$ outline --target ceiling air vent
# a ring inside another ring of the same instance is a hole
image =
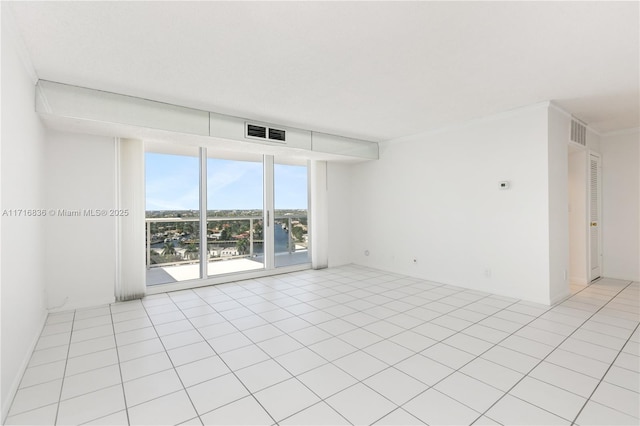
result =
[[[267,132],[267,128],[263,126],[260,126],[249,124],[247,126],[247,136],[252,137],[265,139],[266,137]]]
[[[262,139],[274,142],[286,142],[286,131],[281,129],[277,129],[264,126],[246,123],[246,138],[255,138]]]
[[[284,130],[269,128],[269,139],[272,140],[281,141],[285,141],[286,131]]]
[[[572,119],[571,124],[571,141],[575,142],[581,145],[586,146],[586,126],[574,119]]]

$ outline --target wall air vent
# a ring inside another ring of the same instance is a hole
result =
[[[571,124],[571,135],[570,140],[586,147],[586,126],[574,119],[572,119]]]
[[[281,143],[286,141],[286,130],[272,128],[265,126],[253,124],[246,123],[246,134],[245,134],[247,138],[254,138],[266,140],[268,141]]]
[[[247,126],[247,131],[246,133],[248,137],[252,137],[265,139],[267,134],[267,128],[263,126],[260,126],[249,124]]]
[[[285,141],[286,139],[286,131],[284,130],[269,128],[268,132],[270,141],[271,140],[280,141]]]

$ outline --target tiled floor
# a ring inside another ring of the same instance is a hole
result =
[[[639,284],[605,278],[587,287],[578,288],[573,296],[554,308],[353,266],[326,270],[310,271],[153,296],[137,301],[50,315],[13,403],[6,424],[254,424],[259,425],[340,424],[536,424],[639,424]]]

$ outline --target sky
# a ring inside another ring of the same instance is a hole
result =
[[[152,153],[145,153],[146,194],[146,210],[197,210],[199,206],[199,159],[195,157]],[[207,162],[207,210],[238,210],[261,209],[263,201],[262,176],[262,163],[253,162],[216,159],[209,158]],[[281,165],[277,163],[274,167],[275,193],[275,209],[307,209],[307,168],[303,166]]]

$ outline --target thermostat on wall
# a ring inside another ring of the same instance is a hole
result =
[[[502,190],[506,190],[510,188],[510,182],[508,181],[500,181],[499,184],[499,188]]]

